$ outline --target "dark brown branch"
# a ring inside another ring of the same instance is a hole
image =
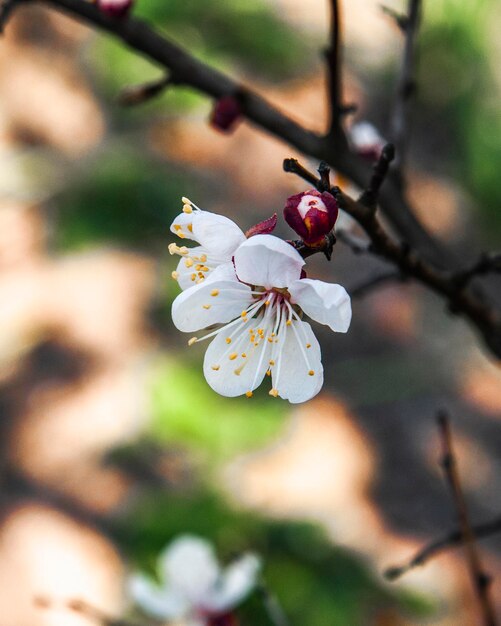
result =
[[[445,413],[441,412],[437,417],[441,437],[442,453],[441,464],[455,504],[469,570],[482,614],[484,626],[497,626],[497,621],[493,603],[489,591],[491,580],[484,570],[477,549],[474,533],[469,518],[468,510],[462,489],[453,449],[452,438],[449,420]]]
[[[414,278],[445,299],[451,312],[462,315],[480,331],[487,345],[497,357],[501,359],[501,318],[498,310],[494,308],[476,293],[466,288],[458,288],[453,273],[436,268],[408,245],[396,241],[386,232],[373,209],[354,200],[345,194],[337,187],[332,187],[331,192],[336,198],[340,207],[353,217],[364,230],[371,242],[369,251],[389,261],[403,276]],[[322,188],[320,179],[306,169],[296,159],[285,159],[284,169],[300,176],[318,189]]]
[[[395,580],[415,568],[423,565],[446,549],[461,546],[463,542],[463,536],[460,530],[456,529],[448,534],[430,543],[420,550],[404,565],[391,567],[386,570],[384,576],[390,580]],[[472,530],[477,540],[488,537],[501,532],[501,515],[488,522],[472,526]]]
[[[173,84],[174,82],[171,77],[167,75],[158,80],[140,85],[129,86],[123,89],[118,98],[119,105],[127,106],[135,106],[144,103],[161,94],[168,86]]]
[[[74,17],[102,29],[118,38],[136,52],[145,56],[158,65],[169,70],[171,77],[179,84],[190,86],[211,97],[217,99],[227,95],[237,93],[241,94],[242,115],[261,128],[304,153],[320,160],[325,160],[338,171],[363,187],[368,176],[368,168],[362,159],[351,153],[343,140],[332,136],[322,137],[311,131],[305,129],[272,106],[256,93],[193,57],[187,52],[158,33],[141,20],[133,17],[120,20],[109,17],[100,11],[93,3],[82,0],[5,0],[3,22],[10,15],[12,8],[37,2],[68,13]],[[391,180],[380,195],[380,207],[399,233],[429,259],[440,265],[447,264],[449,256],[420,223],[413,213],[395,180]]]
[[[390,143],[385,145],[378,160],[375,165],[371,179],[368,186],[361,195],[358,201],[372,211],[375,211],[377,207],[379,192],[384,181],[388,173],[390,165],[395,156],[395,150],[393,144]]]
[[[456,273],[454,279],[459,289],[460,288],[465,288],[474,278],[491,273],[501,273],[501,253],[483,253],[476,262],[466,269]]]
[[[404,20],[399,21],[405,35],[404,51],[401,69],[397,85],[397,90],[391,124],[391,131],[392,139],[395,145],[397,163],[400,174],[405,159],[409,133],[409,101],[415,90],[415,80],[414,76],[416,55],[415,44],[419,26],[421,7],[421,0],[408,0],[408,15]]]
[[[342,76],[341,53],[342,49],[341,38],[340,11],[338,0],[330,0],[330,43],[325,55],[327,64],[328,78],[328,86],[330,117],[328,135],[335,137],[339,137],[342,133],[342,129],[340,121],[341,116],[344,111],[342,103]]]

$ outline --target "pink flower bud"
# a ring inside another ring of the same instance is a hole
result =
[[[104,13],[111,17],[122,18],[126,16],[129,12],[133,4],[134,0],[96,0],[96,4],[99,9]]]
[[[284,208],[284,217],[287,222],[303,240],[306,244],[313,247],[321,243],[326,235],[332,230],[336,221],[338,214],[338,208],[336,200],[330,193],[326,192],[321,193],[316,190],[312,189],[302,193],[289,197]]]
[[[224,96],[217,100],[211,113],[210,122],[213,127],[218,130],[224,132],[231,132],[234,128],[241,118],[242,111],[240,103],[236,97],[232,96]]]

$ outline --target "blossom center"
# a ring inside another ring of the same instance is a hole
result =
[[[311,195],[304,195],[297,207],[302,219],[304,219],[310,210],[315,209],[322,212],[328,213],[327,208],[321,198]]]

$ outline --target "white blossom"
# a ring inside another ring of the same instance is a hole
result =
[[[304,260],[290,244],[272,235],[257,235],[245,241],[235,250],[232,261],[218,266],[203,282],[184,291],[175,300],[172,307],[172,316],[175,327],[184,332],[194,333],[214,325],[221,325],[202,337],[191,337],[189,345],[205,339],[213,338],[206,352],[204,362],[204,374],[209,385],[217,392],[225,396],[231,397],[246,394],[249,398],[267,375],[271,377],[272,385],[270,395],[287,399],[292,403],[304,402],[317,394],[324,383],[320,347],[309,323],[302,319],[304,313],[314,320],[338,332],[347,332],[351,319],[351,303],[347,293],[342,286],[301,277]]]
[[[147,614],[160,620],[179,620],[188,626],[207,626],[212,618],[228,613],[244,600],[256,585],[260,567],[260,560],[254,554],[246,554],[223,569],[218,562],[212,546],[209,542],[199,537],[190,535],[182,535],[169,545],[159,557],[158,572],[160,583],[156,583],[144,575],[139,573],[131,576],[128,582],[129,594],[134,603]]]
[[[175,243],[169,244],[169,253],[182,256],[178,265],[172,275],[178,282],[181,288],[185,289],[204,281],[213,269],[219,265],[230,261],[236,248],[246,239],[245,235],[235,223],[227,217],[202,210],[186,198],[183,198],[183,211],[174,220],[170,228],[172,232],[182,239],[192,240],[200,244],[195,247],[179,246]]]

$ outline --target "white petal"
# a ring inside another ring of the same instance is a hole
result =
[[[224,216],[204,211],[196,211],[196,217],[193,222],[193,238],[214,255],[226,258],[230,260],[234,252],[246,239],[244,234],[240,228],[231,220]]]
[[[269,367],[269,361],[271,357],[272,345],[267,339],[271,331],[261,318],[243,322],[226,332],[221,332],[213,339],[206,352],[204,360],[204,374],[208,383],[215,392],[227,397],[235,397],[252,391],[260,385]],[[257,331],[261,328],[266,331],[261,339]],[[231,344],[227,340],[231,338]]]
[[[292,283],[289,287],[289,292],[291,296],[291,302],[297,303],[308,316],[319,323],[329,326],[333,331],[346,333],[350,325],[352,313],[350,296],[341,285],[326,283],[318,280],[302,279]]]
[[[220,569],[212,545],[207,541],[199,537],[188,535],[183,535],[170,544],[160,557],[159,562],[159,568],[165,580],[174,591],[186,599],[194,606],[199,606],[208,595],[220,576]]]
[[[238,605],[252,590],[256,584],[258,575],[261,565],[260,559],[256,556],[252,554],[247,554],[231,564],[225,569],[218,582],[217,590],[211,596],[209,609],[216,611],[224,611],[232,608]]]
[[[170,227],[171,232],[183,238],[186,238],[192,240],[196,240],[192,232],[193,226],[194,217],[196,214],[194,210],[193,212],[189,214],[182,212],[174,219]]]
[[[269,288],[275,287],[280,288],[286,287],[292,282],[299,279],[304,261],[298,252],[288,243],[272,235],[257,235],[250,238],[237,249],[234,256],[235,268],[239,279],[247,284],[262,286]]]
[[[232,264],[228,263],[215,269],[205,281],[182,292],[174,301],[172,305],[172,317],[174,325],[183,332],[194,332],[214,324],[222,324],[237,318],[254,300],[249,287],[239,282],[235,275]]]
[[[161,588],[144,575],[140,574],[135,574],[130,577],[127,582],[128,594],[134,604],[140,608],[146,613],[158,619],[173,619],[181,617],[185,614],[187,607],[185,599],[174,591]]]
[[[278,395],[292,403],[304,402],[315,396],[321,389],[323,382],[323,367],[321,361],[320,347],[310,325],[306,322],[294,320],[290,326],[283,324],[279,332],[279,342],[278,347],[279,353],[276,358],[276,365],[272,370],[272,380],[273,388],[278,390]]]

